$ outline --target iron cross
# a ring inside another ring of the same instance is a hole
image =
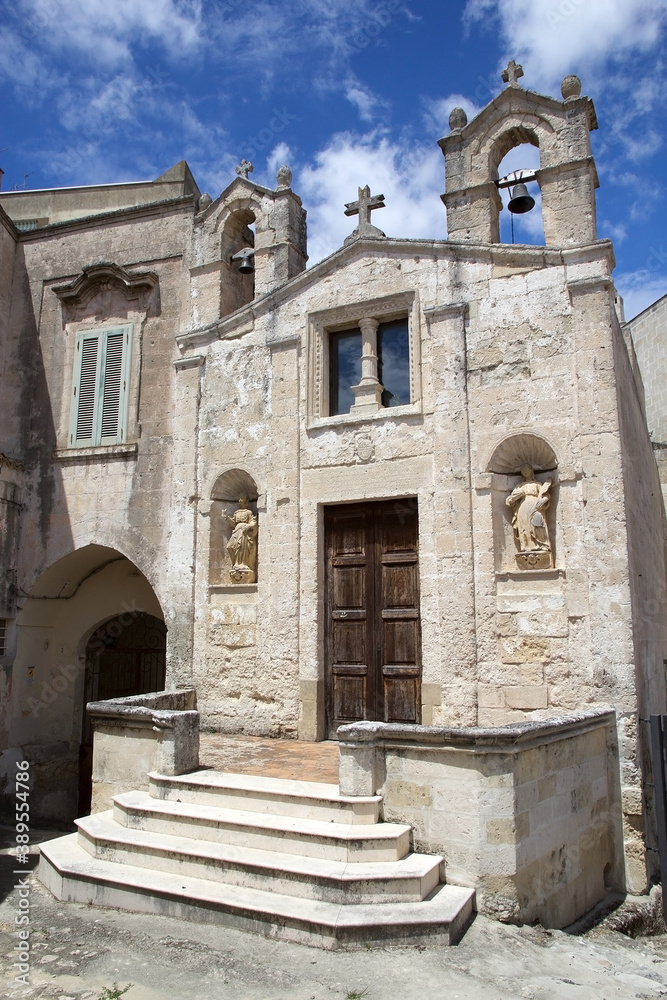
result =
[[[371,196],[370,192],[370,188],[367,184],[364,188],[358,187],[358,200],[351,203],[346,203],[345,211],[345,215],[348,216],[359,214],[360,225],[369,225],[371,222],[371,213],[374,209],[385,207],[384,199],[384,195]]]

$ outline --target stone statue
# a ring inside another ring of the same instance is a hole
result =
[[[249,500],[247,496],[240,496],[239,501],[239,507],[231,517],[227,515],[227,519],[232,529],[232,533],[227,545],[227,550],[233,563],[229,575],[233,583],[256,583],[257,547],[258,523],[257,518],[249,507]]]
[[[549,493],[552,483],[550,479],[542,483],[537,482],[531,465],[523,465],[520,470],[524,480],[516,486],[506,500],[506,505],[513,509],[512,525],[517,549],[516,558],[518,566],[523,569],[540,569],[553,567],[553,557],[545,515],[551,499]]]

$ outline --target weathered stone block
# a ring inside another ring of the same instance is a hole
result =
[[[500,643],[500,654],[502,662],[523,664],[533,662],[545,663],[550,659],[550,641],[545,638],[532,638],[518,637],[510,639],[503,639]]]
[[[525,686],[509,687],[504,688],[507,706],[511,708],[526,710],[534,710],[547,708],[548,700],[546,685]]]
[[[481,708],[504,708],[506,703],[505,694],[503,688],[498,686],[485,684],[480,684],[478,687],[478,702]]]

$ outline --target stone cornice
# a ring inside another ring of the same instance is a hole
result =
[[[192,213],[195,200],[194,195],[188,195],[164,200],[143,205],[126,207],[105,212],[95,213],[85,216],[50,223],[42,227],[27,231],[19,231],[20,242],[34,242],[52,237],[59,237],[70,232],[82,230],[88,231],[97,224],[112,224],[120,219],[124,220],[131,218],[135,220],[145,217],[165,214],[169,211],[178,211]]]
[[[202,347],[223,339],[235,339],[253,330],[256,319],[293,297],[344,265],[368,253],[378,256],[414,256],[418,254],[454,261],[478,261],[537,269],[549,266],[563,266],[573,258],[577,261],[593,261],[614,256],[611,240],[603,240],[567,247],[556,247],[458,242],[446,240],[428,240],[383,238],[358,239],[291,279],[279,288],[248,304],[230,315],[204,327],[182,332],[175,338],[180,352]]]

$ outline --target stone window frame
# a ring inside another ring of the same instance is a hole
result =
[[[420,413],[422,408],[421,355],[421,332],[418,296],[414,290],[361,302],[357,302],[310,313],[308,319],[307,427],[330,426],[340,424],[364,422],[370,419],[384,419],[390,416]],[[410,370],[410,404],[393,407],[380,407],[376,410],[365,413],[348,413],[332,415],[328,412],[329,408],[330,374],[329,335],[357,326],[365,319],[375,319],[379,324],[407,317],[408,323],[409,362]]]
[[[149,271],[131,271],[112,262],[103,262],[84,267],[73,280],[63,284],[54,284],[51,289],[60,304],[64,343],[62,353],[62,387],[55,459],[61,461],[100,457],[121,458],[136,455],[141,431],[139,412],[142,366],[142,348],[144,329],[149,317],[159,313],[159,278],[157,273]],[[89,446],[69,445],[75,377],[76,346],[81,333],[122,328],[131,328],[131,340],[125,371],[127,376],[126,395],[126,427],[122,441]],[[120,308],[114,309],[113,294],[121,292]]]

